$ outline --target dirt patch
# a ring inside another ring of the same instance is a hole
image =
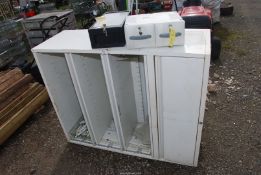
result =
[[[244,48],[238,48],[234,45],[236,41],[241,40],[247,40],[247,34],[244,32],[234,31],[225,27],[221,24],[219,24],[214,27],[214,29],[213,34],[218,37],[222,40],[222,49],[229,50],[227,51],[233,52],[239,56],[244,56],[248,54],[248,51]]]

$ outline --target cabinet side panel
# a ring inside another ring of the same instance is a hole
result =
[[[68,138],[69,138],[68,134],[75,124],[82,116],[82,112],[76,94],[69,71],[64,54],[46,54],[34,53],[35,58],[46,86],[54,107],[64,130]]]
[[[114,88],[111,70],[110,66],[109,55],[107,54],[101,54],[102,63],[103,67],[106,84],[108,92],[110,104],[111,106],[113,117],[114,120],[117,133],[118,139],[122,148],[122,149],[126,148],[126,144],[124,138],[122,130],[122,126],[120,120],[118,108],[117,104],[115,88]]]
[[[156,87],[155,67],[154,56],[152,55],[146,55],[145,59],[144,60],[144,64],[146,85],[147,99],[147,105],[148,113],[150,128],[150,133],[152,152],[154,158],[157,159],[159,158],[159,136],[158,119],[157,106]]]
[[[160,66],[157,70],[157,77],[160,78],[160,83],[156,86],[160,86],[158,94],[160,112],[159,112],[161,132],[160,136],[164,138],[159,140],[163,143],[160,144],[163,154],[163,158],[169,161],[178,162],[184,164],[193,165],[195,146],[196,139],[200,105],[203,68],[203,59],[168,57],[160,57]]]
[[[194,165],[196,166],[198,163],[198,159],[200,147],[201,138],[203,125],[204,116],[205,112],[205,108],[207,95],[208,90],[207,90],[209,74],[210,60],[210,55],[207,55],[204,60],[204,71],[202,83],[201,103],[200,109],[200,113],[198,129],[197,134],[197,141],[195,147]]]
[[[136,107],[134,90],[133,85],[133,79],[131,69],[131,59],[127,59],[127,61],[125,58],[117,57],[113,55],[109,55],[110,65],[112,75],[113,83],[115,89],[115,93],[117,101],[117,104],[119,112],[120,120],[125,141],[125,143],[129,143],[130,140],[137,123],[137,111]]]
[[[105,79],[101,59],[99,54],[72,54],[72,61],[77,78],[79,86],[83,100],[85,108],[87,111],[89,121],[90,121],[95,138],[98,143],[100,142],[105,132],[110,126],[110,125],[113,120],[111,108],[105,81]]]

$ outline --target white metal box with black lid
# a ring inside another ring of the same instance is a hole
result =
[[[181,46],[153,48],[129,49],[122,47],[102,49],[91,49],[88,30],[80,30],[64,31],[32,49],[33,53],[49,94],[51,100],[65,134],[69,142],[135,156],[171,162],[193,166],[197,166],[203,124],[210,60],[210,30],[202,29],[186,29],[185,45]]]
[[[124,26],[125,20],[129,13],[130,12],[117,12],[113,13],[106,13],[102,16],[96,18],[96,23],[95,21],[94,25],[89,28],[89,34],[91,42],[92,48],[101,48],[116,47],[125,46],[126,42],[125,43]]]
[[[140,48],[155,47],[168,46],[170,45],[169,40],[170,34],[169,29],[173,30],[174,39],[172,45],[184,45],[185,28],[185,24],[183,20],[177,12],[160,12],[162,13],[146,14],[128,16],[126,19],[125,26],[124,31],[125,29],[125,35],[127,48],[131,49],[134,48]]]

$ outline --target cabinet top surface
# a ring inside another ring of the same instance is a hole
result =
[[[171,11],[173,12],[162,12],[147,14],[132,15],[127,17],[125,24],[126,25],[134,25],[134,26],[138,25],[142,25],[158,23],[162,23],[177,22],[184,22],[182,18],[180,16],[176,11]]]
[[[153,48],[127,49],[126,47],[102,48],[103,49],[92,49],[90,41],[89,36],[88,30],[65,30],[35,47],[32,50],[32,52],[45,53],[98,53],[121,54],[147,55],[172,56],[189,56],[202,57],[210,54],[210,30],[206,29],[185,29],[185,46],[175,46],[171,48],[167,47]]]

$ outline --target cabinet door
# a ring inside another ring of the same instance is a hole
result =
[[[158,101],[159,133],[160,131],[159,139],[160,143],[159,146],[160,156],[165,160],[189,165],[193,165],[197,132],[199,114],[200,106],[201,94],[203,71],[204,59],[194,58],[170,57],[156,57],[156,81]]]

